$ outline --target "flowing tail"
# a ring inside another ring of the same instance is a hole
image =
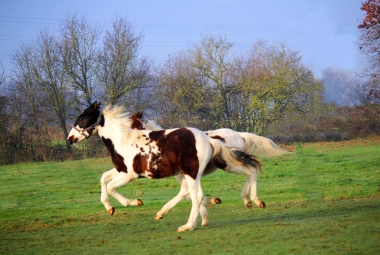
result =
[[[254,169],[259,171],[260,172],[263,165],[262,164],[255,156],[251,155],[239,150],[233,150],[233,152],[238,159],[242,161],[244,166],[247,168],[247,166],[252,166]]]
[[[257,135],[252,133],[244,132],[239,132],[239,134],[245,141],[245,152],[252,154],[259,155],[264,157],[268,157],[279,156],[289,153],[287,150],[281,148],[275,143],[270,139],[262,136]]]
[[[224,143],[219,140],[215,139],[209,138],[210,143],[213,148],[213,153],[212,158],[217,161],[221,165],[230,166],[240,166],[252,172],[252,166],[256,170],[261,171],[262,163],[252,155],[247,154],[243,151],[226,147]]]

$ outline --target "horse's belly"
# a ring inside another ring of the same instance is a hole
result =
[[[208,175],[216,171],[218,168],[213,161],[210,161],[207,165],[203,173],[203,176]]]
[[[165,178],[173,176],[178,174],[181,172],[177,167],[173,169],[174,168],[167,167],[169,168],[160,167],[156,169],[147,170],[145,173],[148,178],[155,179]]]

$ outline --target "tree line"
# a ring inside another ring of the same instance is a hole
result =
[[[290,49],[284,44],[270,44],[264,41],[253,42],[251,49],[239,54],[234,51],[234,43],[229,41],[225,34],[208,34],[201,37],[200,41],[188,50],[178,52],[170,56],[159,65],[140,53],[144,35],[123,17],[116,17],[110,29],[105,29],[96,25],[90,25],[84,17],[75,14],[67,16],[62,22],[59,31],[41,30],[34,42],[22,45],[11,56],[13,66],[12,73],[5,78],[4,73],[0,77],[1,88],[0,103],[0,164],[24,161],[75,158],[90,156],[100,156],[106,153],[96,140],[83,144],[80,150],[72,150],[66,139],[69,128],[68,124],[73,122],[75,116],[94,100],[102,101],[103,104],[120,104],[125,106],[128,111],[132,112],[144,110],[147,116],[158,121],[164,127],[192,126],[205,130],[226,127],[241,131],[252,132],[263,135],[291,133],[294,129],[298,135],[301,126],[317,127],[331,116],[337,116],[342,109],[324,102],[324,90],[323,81],[316,79],[313,73],[303,62],[299,52]],[[360,85],[357,95],[368,98]],[[319,127],[320,131],[329,133],[330,126],[325,124],[326,131]],[[318,130],[313,129],[308,129],[310,134]],[[369,104],[361,100],[360,106]]]

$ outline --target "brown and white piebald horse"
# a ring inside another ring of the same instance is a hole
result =
[[[244,157],[235,156],[246,153],[231,150],[218,140],[212,139],[200,130],[193,128],[181,128],[155,131],[132,129],[132,122],[129,115],[119,106],[108,106],[101,112],[99,103],[95,102],[80,114],[68,136],[70,143],[75,144],[95,134],[99,135],[110,152],[114,168],[104,173],[101,179],[101,200],[109,214],[113,215],[115,209],[110,203],[108,193],[115,198],[124,206],[133,205],[143,205],[142,201],[138,199],[130,200],[116,192],[116,188],[123,186],[129,182],[140,177],[144,177],[152,179],[158,179],[173,176],[180,177],[190,195],[192,207],[188,221],[185,225],[178,228],[179,232],[191,230],[196,227],[198,213],[202,218],[202,225],[208,225],[207,210],[202,203],[203,193],[201,186],[201,177],[212,158],[218,157],[220,163],[227,161],[234,165],[244,167]],[[258,167],[262,166],[257,160]]]
[[[253,155],[260,155],[264,157],[279,156],[289,152],[281,148],[270,139],[268,138],[251,133],[245,132],[237,132],[233,130],[225,128],[221,129],[206,131],[205,133],[212,138],[222,141],[227,147],[237,149]],[[218,159],[212,159],[207,168],[208,170],[205,174],[209,174],[213,172],[218,168],[230,173],[247,175],[247,179],[242,191],[241,196],[247,208],[251,209],[252,206],[251,201],[258,206],[262,208],[266,207],[265,203],[259,199],[257,192],[257,184],[258,174],[260,167],[253,165],[242,168],[226,161],[222,164],[218,164]],[[132,123],[131,127],[135,129],[158,130],[163,129],[156,122],[145,118],[142,112],[137,112],[131,116]],[[182,186],[180,193],[166,204],[156,215],[156,219],[159,219],[173,207],[184,198],[184,196],[186,185],[183,181],[183,176],[176,177],[176,178]],[[220,198],[213,198],[203,197],[203,203],[221,203]]]

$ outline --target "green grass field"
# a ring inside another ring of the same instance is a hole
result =
[[[106,158],[77,161],[19,164],[0,167],[0,213],[0,254],[234,254],[380,254],[380,137],[359,140],[310,144],[298,144],[293,146],[298,152],[281,157],[263,160],[264,167],[259,179],[259,197],[268,204],[265,210],[255,207],[250,210],[245,207],[239,195],[246,177],[221,172],[202,178],[202,186],[206,195],[222,198],[222,205],[209,205],[209,226],[201,227],[199,222],[196,230],[177,234],[177,228],[187,222],[192,204],[188,201],[182,201],[160,221],[154,220],[155,213],[180,190],[174,178],[155,180],[139,179],[118,190],[130,199],[139,198],[145,203],[141,207],[124,207],[112,198],[116,211],[114,216],[109,216],[100,201],[100,178],[102,173],[112,167],[110,159]]]

